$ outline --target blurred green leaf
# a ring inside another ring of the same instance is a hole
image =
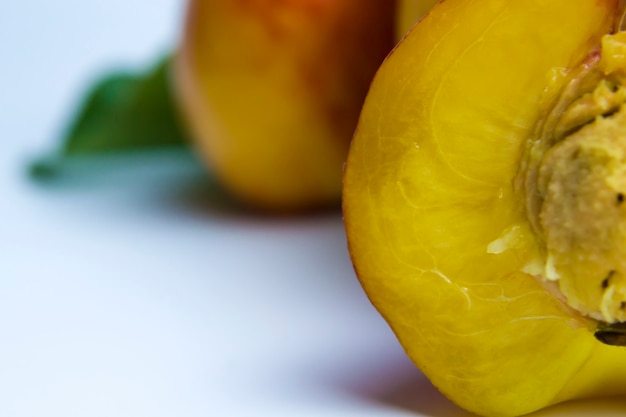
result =
[[[98,83],[89,94],[82,108],[68,132],[63,149],[63,153],[89,153],[134,148],[181,144],[186,142],[186,136],[180,122],[174,98],[170,87],[169,76],[170,60],[168,56],[145,74],[118,73],[109,75]]]
[[[78,156],[98,155],[164,147],[183,146],[187,144],[188,139],[181,122],[169,80],[171,57],[166,57],[144,73],[119,72],[110,74],[100,80],[91,88],[62,139],[58,152],[34,162],[30,168],[31,175],[39,178],[53,176],[59,167],[66,160]]]

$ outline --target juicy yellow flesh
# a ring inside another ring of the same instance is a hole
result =
[[[378,73],[365,104],[349,156],[344,179],[344,211],[351,256],[358,275],[370,299],[388,321],[411,358],[443,393],[466,409],[485,416],[516,416],[574,397],[625,390],[608,384],[626,385],[626,351],[614,351],[596,341],[585,320],[571,310],[529,273],[542,252],[525,212],[525,198],[515,183],[525,145],[553,91],[559,91],[566,69],[576,67],[612,28],[617,5],[614,1],[529,0],[523,2],[499,0],[446,0],[435,7],[395,50]],[[589,362],[604,368],[588,370]],[[610,365],[598,355],[610,357]]]
[[[400,40],[414,24],[428,12],[439,0],[397,0],[398,4],[398,9],[396,21],[396,39]]]

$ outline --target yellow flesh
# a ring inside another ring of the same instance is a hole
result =
[[[626,392],[626,351],[597,343],[587,321],[553,296],[554,289],[531,276],[542,250],[525,212],[525,196],[514,187],[527,139],[563,85],[567,69],[576,67],[613,27],[617,2],[590,0],[507,0],[447,0],[435,7],[396,49],[378,73],[368,97],[349,156],[344,181],[344,211],[351,255],[358,275],[370,299],[389,322],[412,359],[444,394],[470,411],[489,416],[518,416],[570,398]]]
[[[414,24],[428,12],[439,0],[398,0],[398,11],[396,21],[396,39],[400,40]]]

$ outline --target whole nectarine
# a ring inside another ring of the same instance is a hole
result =
[[[185,26],[175,64],[175,83],[183,110],[198,148],[212,171],[236,197],[253,207],[271,211],[294,211],[340,203],[342,168],[362,104],[374,73],[393,45],[395,0],[191,0]]]

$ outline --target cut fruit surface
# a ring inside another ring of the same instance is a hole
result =
[[[444,394],[469,411],[488,416],[517,416],[572,398],[626,392],[626,350],[601,344],[594,337],[595,321],[569,306],[557,285],[546,279],[545,239],[529,219],[524,170],[537,127],[554,107],[575,70],[600,51],[603,36],[613,31],[620,13],[618,1],[572,0],[447,0],[438,4],[402,41],[381,67],[369,92],[351,148],[344,176],[343,204],[349,247],[355,270],[369,298],[391,326],[410,357]]]

